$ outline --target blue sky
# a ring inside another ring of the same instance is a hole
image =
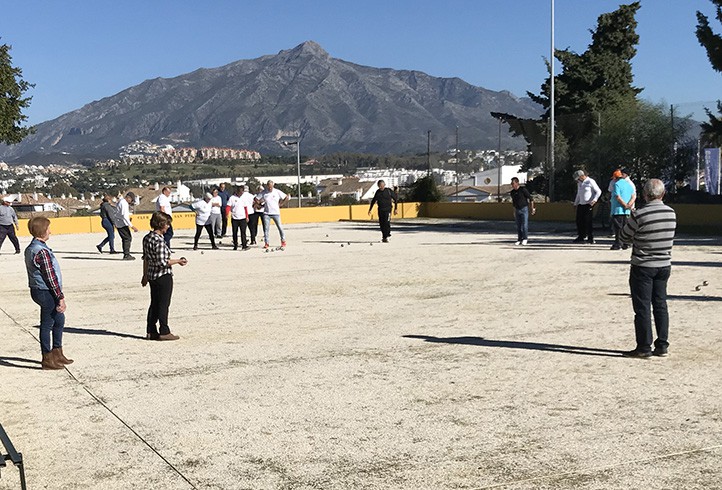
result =
[[[202,67],[211,67],[289,49],[306,40],[315,40],[334,57],[370,66],[421,70],[435,76],[459,77],[472,84],[495,90],[508,90],[521,96],[528,90],[537,91],[545,75],[543,57],[549,54],[550,0],[340,0],[254,1],[236,0],[76,0],[72,1],[26,0],[5,3],[0,24],[0,42],[11,44],[14,63],[23,69],[24,78],[37,85],[32,91],[33,101],[27,113],[34,125],[151,78],[175,76]],[[691,112],[722,97],[722,75],[714,72],[694,35],[696,9],[714,16],[710,0],[643,0],[638,17],[641,40],[634,63],[635,84],[644,88],[643,97],[653,101],[679,104],[682,111]],[[584,51],[590,40],[589,30],[595,26],[598,15],[618,8],[619,0],[556,0],[556,47]]]

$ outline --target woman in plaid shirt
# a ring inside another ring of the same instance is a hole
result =
[[[41,368],[53,370],[63,369],[64,365],[71,364],[73,360],[66,358],[62,350],[62,337],[65,321],[64,313],[66,309],[65,299],[62,289],[62,277],[59,264],[52,251],[46,243],[50,236],[50,219],[43,217],[33,217],[28,224],[29,231],[34,238],[25,250],[25,262],[31,296],[34,302],[40,306],[40,338],[42,357]]]
[[[187,265],[187,261],[183,256],[179,259],[171,259],[171,252],[164,239],[164,235],[170,226],[172,221],[171,216],[158,210],[151,217],[150,224],[153,230],[146,235],[143,240],[143,276],[141,282],[142,286],[150,285],[150,291],[151,301],[147,317],[147,333],[146,338],[150,340],[178,340],[179,336],[172,334],[168,325],[168,314],[173,288],[173,279],[172,266],[177,264],[183,266]],[[160,333],[157,328],[156,323],[160,323]]]

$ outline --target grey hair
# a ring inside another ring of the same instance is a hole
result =
[[[650,179],[645,183],[644,188],[644,194],[648,200],[655,200],[660,199],[664,196],[665,192],[665,188],[664,184],[661,180],[657,179]]]
[[[576,181],[579,177],[583,176],[586,176],[586,172],[585,171],[580,169],[581,170],[576,170],[573,175],[573,177]]]

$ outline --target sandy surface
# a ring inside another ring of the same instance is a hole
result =
[[[127,262],[94,252],[101,235],[55,236],[50,243],[61,260],[68,303],[65,352],[77,361],[64,372],[39,371],[38,309],[29,297],[23,264],[6,243],[0,258],[0,374],[0,421],[26,459],[29,488],[68,489],[241,489],[373,488],[390,489],[498,488],[513,489],[699,489],[722,488],[722,329],[722,254],[719,240],[683,237],[676,243],[670,288],[671,357],[640,360],[622,358],[618,351],[634,348],[631,305],[627,294],[628,252],[610,252],[608,237],[596,245],[571,245],[569,225],[533,225],[529,247],[513,247],[510,224],[412,220],[396,223],[391,243],[381,245],[379,232],[370,222],[287,226],[289,246],[285,252],[190,251],[189,231],[177,234],[174,246],[191,261],[186,268],[176,267],[171,327],[182,339],[176,343],[143,341],[149,290],[140,287],[141,261]],[[3,470],[0,489],[19,488],[16,469]],[[133,251],[140,251],[141,233],[134,235]],[[695,292],[704,279],[710,284]]]

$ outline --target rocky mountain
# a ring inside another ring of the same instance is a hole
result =
[[[38,125],[36,133],[16,146],[0,146],[0,158],[10,161],[26,155],[94,155],[100,157],[116,157],[120,146],[139,139],[182,146],[224,146],[278,153],[283,152],[276,139],[284,133],[298,131],[303,135],[302,152],[308,154],[344,151],[385,153],[426,152],[427,130],[432,130],[432,149],[443,150],[453,146],[455,127],[459,125],[464,148],[496,148],[498,133],[497,122],[490,115],[491,111],[506,112],[522,117],[536,117],[541,109],[527,98],[518,98],[506,91],[497,92],[471,85],[458,78],[437,78],[421,72],[368,67],[333,58],[315,42],[307,41],[292,49],[250,60],[241,60],[218,68],[200,69],[177,77],[152,79]],[[504,129],[504,147],[520,148],[524,142],[510,139]]]

